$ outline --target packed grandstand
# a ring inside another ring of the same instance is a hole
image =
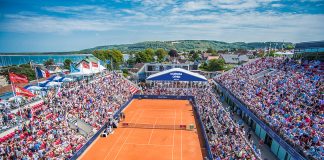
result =
[[[197,103],[197,110],[202,120],[213,159],[226,159],[230,160],[237,159],[261,159],[262,151],[258,150],[253,142],[246,138],[246,131],[233,118],[233,114],[226,109],[219,94],[215,90],[215,83],[222,85],[243,102],[250,110],[275,131],[292,146],[298,149],[302,155],[308,159],[324,159],[324,128],[323,77],[324,63],[317,61],[305,61],[301,63],[294,60],[282,58],[262,58],[236,68],[204,83],[195,83],[190,85],[186,82],[173,82],[167,84],[163,82],[141,84],[139,87],[115,72],[107,72],[94,76],[92,80],[87,79],[66,83],[60,88],[50,90],[43,99],[32,98],[21,104],[11,104],[2,109],[1,116],[1,132],[5,132],[14,126],[19,126],[14,131],[0,138],[0,159],[69,159],[103,126],[107,123],[114,113],[135,94],[158,95],[194,96]],[[78,127],[72,127],[71,122],[75,117],[93,127],[93,131],[82,134]],[[17,112],[13,112],[13,108],[19,108]]]

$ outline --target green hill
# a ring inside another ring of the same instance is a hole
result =
[[[133,51],[138,51],[143,50],[147,48],[157,49],[162,48],[166,50],[175,49],[178,51],[182,51],[199,50],[204,51],[208,49],[206,48],[211,48],[215,50],[224,50],[231,49],[229,50],[238,49],[262,49],[270,47],[270,42],[255,42],[250,43],[240,42],[229,43],[225,42],[208,40],[178,40],[176,41],[149,41],[130,44],[111,45],[99,46],[92,48],[82,50],[78,51],[62,52],[36,52],[14,53],[0,53],[0,55],[31,55],[52,54],[56,55],[60,54],[64,55],[65,54],[90,54],[93,50],[110,49],[116,49],[122,51],[123,53],[127,53]],[[282,43],[284,42],[271,42],[272,49],[276,46],[276,48],[280,48],[283,46],[294,45],[289,42]]]
[[[216,50],[239,49],[258,49],[262,48],[269,47],[270,43],[270,42],[251,42],[253,43],[238,42],[230,43],[218,41],[204,40],[180,40],[178,41],[149,41],[130,44],[113,45],[99,46],[92,48],[83,50],[80,52],[87,52],[95,50],[106,49],[115,49],[120,50],[123,52],[135,51],[142,50],[148,48],[156,49],[158,48],[162,48],[166,50],[172,49],[176,49],[178,51],[202,50],[206,50],[208,48],[212,48]],[[276,48],[280,48],[283,46],[292,45],[292,43],[288,42],[282,43],[284,42],[271,42],[271,44],[273,49],[276,45]]]

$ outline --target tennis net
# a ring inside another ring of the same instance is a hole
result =
[[[193,128],[188,126],[190,125],[166,125],[156,124],[158,125],[151,124],[147,124],[131,123],[123,123],[122,122],[121,127],[126,128],[136,128],[153,129],[162,129],[179,130],[185,130]],[[192,125],[191,125],[189,126],[194,126]]]

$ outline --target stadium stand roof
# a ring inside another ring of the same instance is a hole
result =
[[[324,59],[324,40],[322,41],[318,41],[306,42],[298,43],[295,45],[294,54],[294,58],[302,59],[315,60],[319,60],[323,61]]]
[[[225,63],[230,64],[238,64],[239,62],[243,62],[243,61],[247,62],[249,59],[246,55],[242,55],[230,54],[221,54],[221,57],[224,59]]]
[[[197,73],[191,72],[187,70],[180,68],[171,68],[173,69],[166,70],[149,76],[146,80],[157,81],[207,81],[207,79],[203,76]]]
[[[297,43],[295,47],[295,49],[301,49],[316,48],[324,48],[324,40],[322,41],[317,41],[305,42]]]

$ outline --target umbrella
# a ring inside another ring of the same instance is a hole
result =
[[[52,81],[58,76],[55,75],[51,77],[46,80]]]
[[[30,90],[36,90],[34,91],[38,90],[42,90],[43,88],[44,87],[36,86],[30,86],[25,89]]]
[[[52,81],[46,80],[45,81],[39,82],[39,86],[42,87],[48,86],[47,85],[48,83]]]
[[[71,78],[64,78],[60,81],[63,82],[70,82],[74,80]]]
[[[46,85],[46,87],[51,87],[60,86],[62,84],[58,82],[48,82]]]
[[[53,80],[54,81],[58,82],[65,77],[56,76]]]

